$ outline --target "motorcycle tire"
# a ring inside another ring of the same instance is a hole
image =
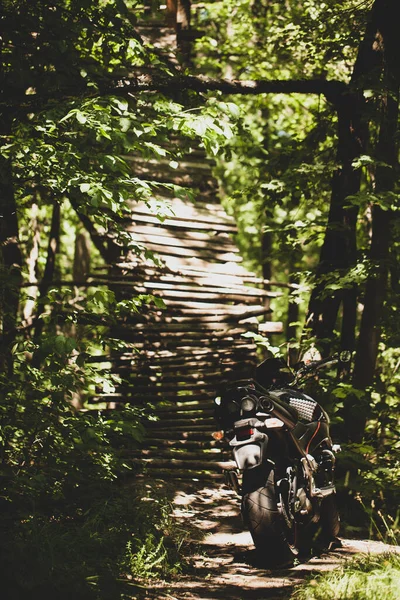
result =
[[[258,468],[244,472],[243,478],[242,517],[250,532],[257,551],[267,560],[278,564],[291,562],[299,553],[299,548],[289,540],[289,536],[285,534],[284,520],[278,509],[275,491],[274,470],[270,469],[269,473],[264,473],[263,485],[260,485],[260,473]]]
[[[340,519],[339,512],[337,507],[336,494],[331,494],[322,500],[320,508],[320,520],[321,534],[323,538],[328,541],[332,541],[338,536],[340,529]]]

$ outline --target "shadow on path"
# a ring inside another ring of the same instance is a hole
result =
[[[149,586],[145,595],[140,597],[170,600],[217,600],[221,599],[238,600],[269,600],[288,599],[296,586],[300,584],[306,577],[319,572],[333,569],[357,552],[383,553],[389,547],[379,542],[356,540],[342,540],[343,547],[331,552],[327,552],[291,567],[272,569],[262,565],[252,543],[250,534],[244,530],[240,515],[240,501],[236,494],[224,486],[214,487],[205,487],[199,483],[181,485],[173,499],[175,518],[188,535],[192,566],[188,572],[171,582]]]

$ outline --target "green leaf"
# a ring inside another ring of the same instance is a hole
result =
[[[87,122],[87,118],[80,110],[76,111],[76,118],[79,123],[83,125],[84,124]]]
[[[166,308],[166,306],[164,300],[160,297],[155,296],[152,298],[154,303],[157,308]]]
[[[119,119],[120,127],[122,132],[125,133],[130,129],[132,122],[129,118],[124,117]]]

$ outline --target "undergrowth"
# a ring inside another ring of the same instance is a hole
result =
[[[118,483],[111,483],[96,489],[87,489],[82,493],[81,500],[74,513],[54,510],[52,516],[32,507],[32,514],[18,520],[14,514],[3,515],[1,520],[0,559],[2,566],[0,580],[2,592],[7,600],[25,600],[29,598],[89,600],[100,598],[111,598],[115,600],[126,597],[123,592],[124,584],[140,583],[151,577],[167,577],[180,571],[182,564],[179,551],[185,534],[172,522],[170,502],[155,483],[122,485]]]
[[[365,554],[359,555],[341,567],[329,573],[322,573],[308,580],[296,590],[292,596],[292,600],[376,600],[380,599],[391,600],[398,600],[400,596],[400,554],[392,552],[376,556]]]

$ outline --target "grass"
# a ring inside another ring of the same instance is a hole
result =
[[[400,600],[400,554],[389,552],[384,554],[375,556],[368,554],[359,555],[341,567],[329,573],[322,573],[308,580],[297,589],[292,596],[292,600]]]

